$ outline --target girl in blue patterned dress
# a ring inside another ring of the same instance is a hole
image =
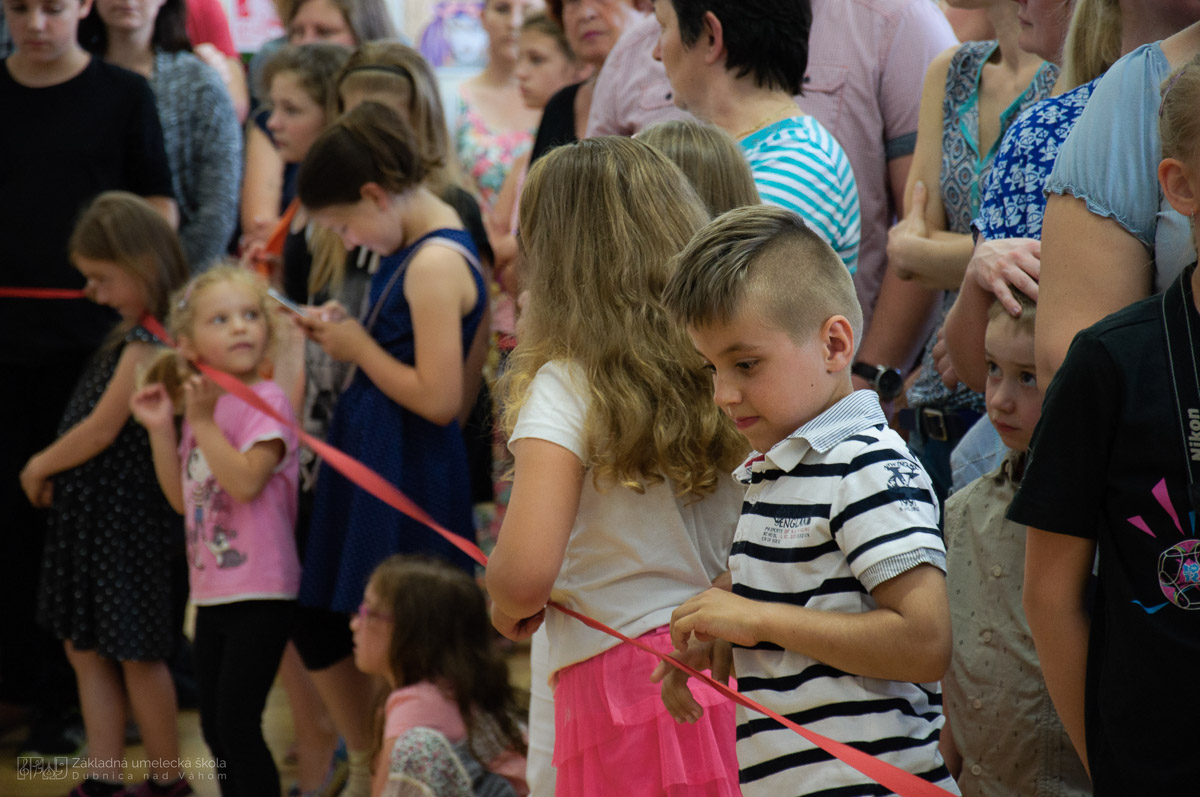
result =
[[[187,280],[187,265],[177,238],[163,217],[142,198],[121,191],[100,194],[83,214],[67,247],[73,263],[86,279],[89,298],[120,313],[121,321],[86,368],[65,410],[55,442],[30,458],[21,474],[21,485],[33,505],[51,507],[38,598],[38,622],[62,641],[77,679],[91,768],[71,796],[114,794],[122,789],[126,704],[130,706],[145,741],[147,758],[159,763],[150,772],[175,797],[192,792],[179,775],[176,695],[166,661],[178,630],[172,623],[172,557],[183,548],[183,524],[160,492],[146,435],[129,414],[138,371],[154,359],[157,340],[137,323],[144,313],[165,316],[169,294]]]
[[[336,302],[313,308],[301,322],[309,336],[334,359],[352,363],[354,372],[334,411],[327,442],[360,460],[402,490],[444,527],[473,542],[472,505],[465,447],[457,420],[468,380],[463,363],[484,312],[487,296],[474,245],[455,211],[422,184],[427,171],[412,130],[392,108],[366,101],[332,124],[311,148],[299,174],[299,196],[316,221],[337,233],[348,247],[363,246],[383,256],[371,282],[365,318],[351,318]],[[447,541],[348,482],[343,476],[324,465],[318,475],[299,600],[308,610],[294,640],[350,751],[352,794],[369,783],[366,757],[371,745],[370,682],[354,668],[348,624],[374,567],[393,553],[419,553],[435,556],[468,570],[472,561]]]

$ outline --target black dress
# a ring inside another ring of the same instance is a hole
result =
[[[183,518],[170,507],[157,481],[147,432],[131,417],[108,448],[87,462],[53,477],[54,495],[47,532],[38,599],[38,622],[60,639],[70,639],[78,649],[95,650],[102,657],[117,660],[156,660],[168,657],[177,632],[172,619],[172,556],[183,550]],[[102,348],[89,363],[68,404],[59,427],[60,435],[87,416],[95,407],[111,379],[123,349],[123,345]],[[157,342],[146,330],[136,327],[124,341]]]

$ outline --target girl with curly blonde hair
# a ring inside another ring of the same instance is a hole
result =
[[[536,690],[550,676],[554,686],[557,794],[657,793],[738,794],[732,705],[709,689],[697,699],[706,709],[699,723],[678,726],[668,717],[649,678],[657,659],[548,608],[551,599],[668,653],[672,648],[666,626],[674,606],[712,584],[725,569],[741,497],[727,475],[745,453],[744,443],[711,401],[711,384],[685,331],[666,311],[660,298],[676,255],[709,216],[681,171],[662,154],[639,141],[601,137],[558,149],[534,164],[522,196],[520,211],[527,307],[500,391],[515,465],[511,501],[486,574],[496,628],[513,640],[528,637],[545,621],[548,652],[543,660],[535,643],[530,748],[532,758],[546,747]]]

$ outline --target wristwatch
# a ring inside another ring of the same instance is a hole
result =
[[[903,389],[903,376],[898,368],[859,362],[852,364],[851,370],[852,374],[866,380],[883,401],[889,401],[897,397]]]

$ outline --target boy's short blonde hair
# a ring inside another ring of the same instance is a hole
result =
[[[804,341],[832,316],[841,314],[850,322],[856,347],[862,332],[862,311],[851,276],[839,256],[792,211],[762,204],[730,210],[703,227],[675,259],[674,273],[663,297],[669,310],[691,327],[701,327],[715,322],[727,323],[744,311],[761,318],[787,332],[796,342]]]

